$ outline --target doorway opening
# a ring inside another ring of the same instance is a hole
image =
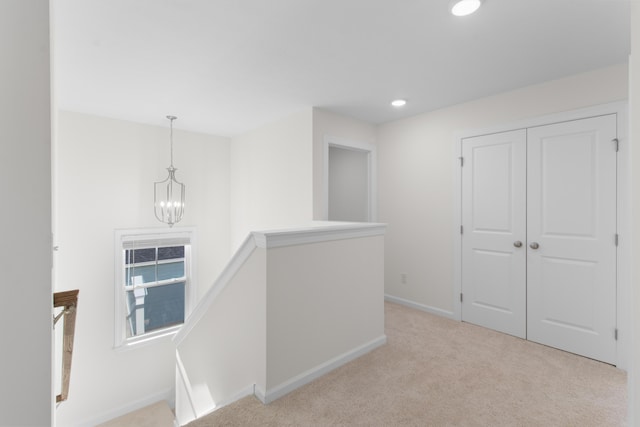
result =
[[[377,218],[376,211],[376,156],[375,147],[371,145],[327,136],[324,141],[325,149],[325,186],[325,219],[332,221],[361,222],[375,222]]]

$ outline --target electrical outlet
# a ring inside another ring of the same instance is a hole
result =
[[[403,284],[407,284],[407,274],[405,273],[401,273],[401,283]]]

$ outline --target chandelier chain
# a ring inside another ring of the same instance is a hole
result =
[[[170,115],[166,116],[170,121],[170,168],[173,169],[173,121],[177,119],[177,117],[175,116]]]

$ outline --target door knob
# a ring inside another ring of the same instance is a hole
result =
[[[535,250],[539,248],[539,244],[537,242],[533,242],[529,245],[530,247],[531,248]]]
[[[522,247],[522,242],[520,241],[516,241],[513,243],[514,247],[518,248]]]

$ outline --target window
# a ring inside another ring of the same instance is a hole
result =
[[[190,307],[192,281],[192,251],[193,229],[181,230],[117,230],[116,235],[116,322],[115,341],[116,347],[147,341],[151,338],[175,333],[183,323]]]

